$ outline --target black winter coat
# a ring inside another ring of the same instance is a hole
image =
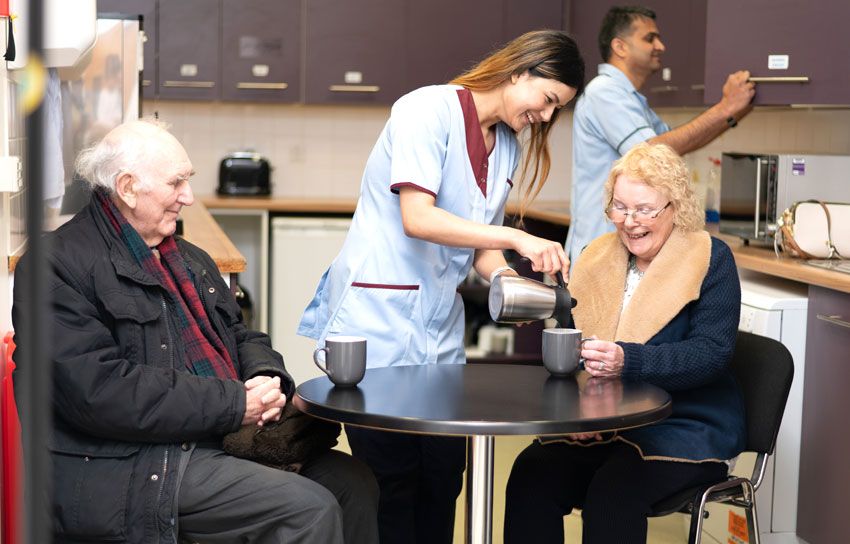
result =
[[[176,495],[180,478],[196,441],[219,441],[222,436],[239,428],[245,409],[244,385],[239,381],[193,376],[186,369],[179,335],[165,301],[163,288],[136,263],[95,200],[66,224],[46,237],[50,331],[41,331],[53,363],[54,431],[51,446],[54,479],[53,516],[55,542],[103,542],[150,543],[176,541]],[[242,381],[259,374],[281,376],[284,391],[290,398],[294,388],[280,355],[272,350],[268,336],[245,328],[238,305],[208,254],[182,239],[177,241],[210,320],[226,346]],[[13,319],[19,337],[29,306],[26,299],[29,259],[24,255],[16,270]],[[17,360],[24,353],[19,349],[15,354]]]

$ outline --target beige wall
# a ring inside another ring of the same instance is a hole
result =
[[[353,198],[357,196],[363,167],[389,113],[388,107],[299,106],[160,101],[144,103],[145,116],[158,112],[161,119],[171,123],[173,131],[186,147],[197,171],[194,186],[197,194],[211,194],[216,188],[218,162],[226,152],[247,148],[267,155],[273,166],[274,195],[282,197],[316,197]],[[707,147],[687,156],[690,166],[700,171],[700,179],[706,180],[709,164],[708,157],[717,156],[723,151],[783,151],[850,154],[850,109],[830,110],[773,108],[758,110]],[[571,112],[565,112],[553,131],[552,142],[553,169],[550,178],[539,198],[547,200],[563,200],[569,197],[571,150]],[[679,126],[699,114],[700,110],[669,109],[658,112],[670,126]]]

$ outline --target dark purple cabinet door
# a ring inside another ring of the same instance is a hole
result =
[[[564,23],[564,2],[560,0],[504,0],[504,12],[503,35],[506,42],[530,30],[548,29],[561,30],[567,29]]]
[[[139,14],[143,16],[143,28],[146,38],[143,49],[142,94],[143,98],[152,98],[156,96],[157,84],[156,80],[157,70],[156,39],[157,33],[156,0],[98,0],[97,7],[99,13]]]
[[[662,70],[651,76],[638,91],[645,95],[651,107],[699,106],[703,104],[703,79],[706,0],[655,0],[650,6],[656,14],[656,23],[666,50],[662,57]],[[570,3],[569,30],[576,40],[586,63],[587,81],[596,76],[598,64],[604,62],[598,47],[598,36],[604,16],[612,6],[623,4],[617,1],[575,0]]]
[[[666,49],[662,57],[662,70],[652,75],[643,86],[642,91],[652,107],[689,106],[701,106],[703,102],[703,84],[705,17],[705,1],[654,0],[651,7],[656,13],[656,22]]]
[[[410,90],[426,85],[446,83],[454,77],[472,67],[503,41],[501,9],[492,9],[501,7],[501,2],[488,0],[430,0],[425,2],[413,1],[406,3],[408,30],[406,38],[406,63],[408,70],[406,90]]]
[[[404,11],[406,3],[396,0],[310,0],[305,3],[306,14],[305,89],[304,101],[308,103],[339,103],[390,104],[401,95],[406,80]]]
[[[586,83],[597,76],[597,66],[604,62],[599,51],[598,42],[598,36],[603,18],[611,6],[618,4],[613,1],[581,0],[573,0],[569,5],[568,21],[569,25],[568,30],[570,34],[576,41],[586,65]]]
[[[847,538],[846,516],[850,510],[850,464],[847,459],[850,443],[846,422],[850,409],[850,396],[847,391],[850,384],[850,294],[810,285],[809,290],[799,482],[797,534],[808,542],[815,543],[845,542]]]
[[[160,0],[159,5],[158,49],[159,68],[158,79],[159,97],[169,99],[193,99],[210,100],[219,98],[220,9],[219,0]]]
[[[450,0],[434,0],[426,2],[411,1],[407,3],[406,18],[408,31],[406,37],[406,60],[408,75],[405,92],[425,85],[445,83],[454,77],[471,68],[495,49],[527,31],[546,28],[561,29],[563,25],[563,3],[559,0],[469,0],[461,2]]]
[[[847,38],[847,22],[850,18],[850,3],[845,0],[826,0],[819,2],[803,2],[792,0],[713,0],[708,4],[705,78],[707,103],[715,103],[722,95],[722,85],[729,73],[741,69],[747,69],[755,77],[808,77],[809,83],[782,82],[758,83],[754,103],[769,105],[798,104],[850,104],[850,42]]]
[[[238,100],[272,102],[297,102],[300,98],[301,10],[302,0],[224,0],[222,4],[222,55],[221,98],[225,100]]]

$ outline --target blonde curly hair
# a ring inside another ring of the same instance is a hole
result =
[[[604,186],[605,210],[611,205],[613,198],[613,191],[616,180],[622,174],[638,180],[659,191],[670,201],[674,214],[674,225],[682,230],[690,232],[702,230],[705,224],[705,217],[702,209],[689,181],[689,171],[683,159],[669,146],[662,144],[650,144],[645,142],[635,146],[614,163]]]

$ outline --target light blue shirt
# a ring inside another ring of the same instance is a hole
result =
[[[566,246],[571,262],[575,263],[581,250],[592,240],[614,228],[604,215],[605,206],[603,188],[613,162],[634,146],[671,129],[650,108],[645,97],[638,92],[624,73],[611,64],[599,64],[598,71],[599,75],[590,82],[577,102],[573,117],[573,146],[572,185],[570,211],[570,225]]]
[[[471,94],[457,86],[445,85],[421,88],[400,98],[392,107],[391,116],[372,151],[363,176],[359,201],[344,246],[320,281],[314,298],[304,312],[297,334],[316,338],[321,346],[328,335],[355,335],[367,337],[367,368],[401,365],[464,362],[464,310],[456,288],[466,277],[473,263],[474,249],[444,246],[405,235],[397,191],[405,185],[436,196],[435,206],[461,218],[480,223],[502,225],[505,205],[521,150],[511,129],[502,123],[497,124],[495,148],[487,155]],[[464,92],[466,108],[462,106]]]

